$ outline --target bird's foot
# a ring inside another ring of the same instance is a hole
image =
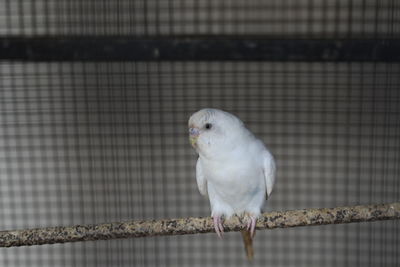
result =
[[[224,230],[222,223],[221,217],[219,216],[213,216],[213,222],[215,231],[220,239],[221,238],[222,238]]]
[[[249,214],[246,214],[245,217],[245,221],[246,219],[247,223],[246,227],[247,231],[250,231],[251,238],[252,236],[253,238],[255,234],[255,230],[257,219],[256,217]]]

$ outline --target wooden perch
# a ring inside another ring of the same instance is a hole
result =
[[[192,234],[213,232],[214,230],[211,217],[204,218],[188,218],[156,220],[119,222],[89,225],[79,225],[67,227],[52,227],[23,230],[0,231],[0,247],[26,246],[69,242],[123,238]],[[355,222],[366,222],[384,220],[400,219],[400,202],[396,203],[330,208],[295,210],[293,211],[271,212],[262,214],[257,223],[257,230],[303,226],[350,223]],[[241,218],[235,216],[224,222],[225,231],[240,231],[245,225]]]

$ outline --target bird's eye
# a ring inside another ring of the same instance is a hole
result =
[[[212,128],[212,124],[210,123],[206,123],[205,126],[206,129],[211,129]]]

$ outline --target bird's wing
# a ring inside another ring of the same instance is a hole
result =
[[[200,160],[200,158],[198,158],[196,166],[196,177],[198,188],[200,192],[203,196],[207,196],[207,180],[205,179],[202,167]]]
[[[267,194],[267,198],[269,197],[272,191],[275,181],[275,176],[276,168],[274,159],[272,155],[269,151],[265,150],[263,154],[263,168],[266,185]]]

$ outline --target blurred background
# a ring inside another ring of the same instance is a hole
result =
[[[244,1],[232,0],[165,0],[119,1],[59,0],[18,1],[4,0],[0,2],[0,98],[0,230],[119,221],[197,216],[210,216],[209,202],[198,193],[195,177],[196,155],[188,143],[187,120],[192,113],[204,107],[220,108],[236,114],[267,144],[277,161],[277,183],[264,211],[396,202],[400,200],[400,61],[361,50],[357,52],[367,60],[346,60],[334,56],[324,60],[307,60],[313,55],[300,50],[301,59],[253,60],[239,55],[237,60],[204,60],[193,58],[174,60],[136,59],[138,50],[115,51],[112,40],[175,40],[179,43],[184,38],[237,38],[247,40],[278,39],[294,45],[300,40],[318,40],[332,44],[347,40],[391,44],[400,38],[400,2],[393,0],[323,0]],[[0,249],[0,266],[248,266],[239,233],[228,233],[222,241],[212,234],[99,241]],[[400,266],[400,221],[381,222],[258,231],[255,240],[255,266]],[[63,44],[56,40],[89,40],[95,40],[91,47],[76,47],[82,54],[63,57]],[[109,60],[101,59],[101,55],[84,56],[98,45],[109,55]],[[30,50],[29,43],[40,40],[51,44],[40,50]],[[339,51],[352,58],[352,54],[339,46]],[[26,45],[18,47],[13,42],[17,39]],[[133,60],[124,60],[119,53]],[[400,58],[398,52],[392,58]]]

